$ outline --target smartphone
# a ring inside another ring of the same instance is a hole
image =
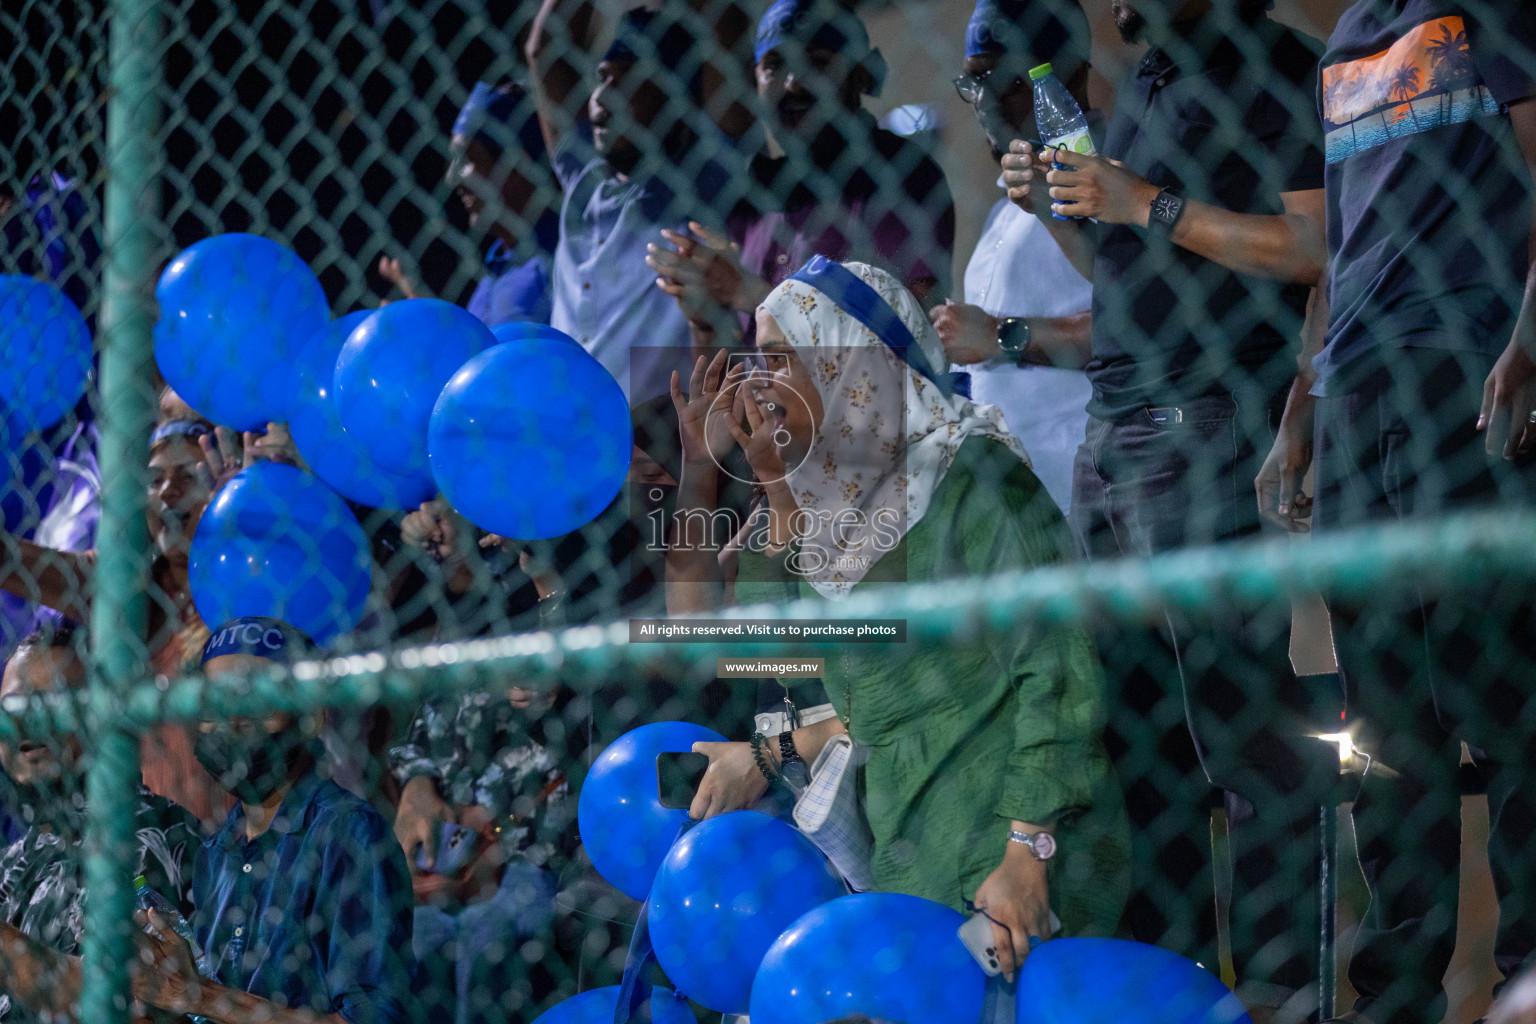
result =
[[[419,870],[441,875],[452,875],[462,869],[469,860],[474,850],[477,834],[474,830],[443,821],[440,826],[434,863],[429,868],[426,862],[426,851],[424,846],[418,849],[416,863]]]
[[[1001,963],[993,938],[992,921],[984,914],[978,912],[956,931],[962,943],[988,976],[998,976],[1001,972]],[[1053,910],[1050,914],[1050,924],[1052,937],[1061,930],[1061,922]],[[1032,938],[1031,949],[1036,944]]]
[[[706,754],[687,752],[662,752],[657,757],[657,772],[659,800],[663,808],[685,810],[689,809],[710,763]]]

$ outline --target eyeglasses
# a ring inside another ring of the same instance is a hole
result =
[[[1025,77],[1015,71],[1009,71],[1001,67],[997,67],[977,75],[961,75],[952,80],[958,94],[963,101],[973,105],[980,101],[985,87],[989,79],[1001,71],[1011,75],[1005,88],[997,90],[994,95],[1000,96],[1009,91]]]

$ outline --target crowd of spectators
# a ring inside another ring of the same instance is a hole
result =
[[[482,533],[440,499],[398,516],[357,508],[373,542],[377,598],[358,638],[417,642],[810,597],[831,601],[884,588],[1445,513],[1536,498],[1536,17],[1527,5],[1471,0],[1356,0],[1325,45],[1273,20],[1264,0],[1111,0],[1123,41],[1147,46],[1104,116],[1089,103],[1089,22],[1076,0],[977,0],[954,85],[1001,171],[999,196],[956,287],[956,209],[944,172],[920,142],[880,127],[864,105],[892,72],[856,12],[829,0],[774,0],[749,32],[741,10],[667,0],[608,19],[587,0],[543,0],[526,41],[527,78],[478,84],[452,128],[448,183],[486,247],[485,270],[467,308],[489,325],[531,319],[564,331],[613,373],[631,403],[635,443],[627,487],[593,523],[568,537],[529,543]],[[1462,844],[1457,769],[1464,743],[1489,787],[1499,971],[1513,979],[1536,954],[1531,878],[1536,745],[1530,740],[1530,595],[1500,593],[1490,621],[1469,601],[1414,595],[1332,607],[1339,672],[1297,676],[1288,653],[1290,605],[1089,630],[1037,623],[970,645],[868,646],[827,657],[824,677],[676,690],[654,679],[613,680],[595,694],[519,686],[401,709],[163,725],[143,738],[137,871],[188,923],[144,913],[134,1012],[234,1021],[529,1021],[555,997],[618,978],[587,954],[621,946],[637,909],[591,871],[575,824],[581,774],[623,721],[692,717],[731,734],[712,744],[691,816],[788,808],[822,755],[857,748],[872,884],[987,916],[1005,972],[990,983],[986,1021],[1014,1021],[1012,980],[1031,949],[1056,935],[1134,937],[1215,965],[1224,922],[1238,995],[1258,1023],[1317,1020],[1318,807],[1335,801],[1340,718],[1395,778],[1352,797],[1358,850],[1373,902],[1352,951],[1353,1021],[1430,1024],[1444,1017]],[[88,743],[66,736],[0,745],[0,1021],[65,1020],[78,990]],[[191,598],[187,558],[199,515],[222,485],[257,459],[304,465],[281,422],[238,437],[164,390],[147,455],[151,578],[143,652],[155,676],[244,672],[314,654],[309,638],[276,619],[203,623]],[[40,614],[7,662],[0,697],[54,696],[84,684],[97,498],[92,426],[73,423],[49,509],[4,544],[0,588]],[[58,175],[0,203],[18,271],[63,274],[58,228],[41,249],[21,236],[79,199]],[[1037,138],[1032,70],[1046,64],[1087,114],[1092,152],[1054,151]],[[1230,830],[1230,901],[1215,913],[1209,812],[1214,794]],[[424,291],[397,259],[378,268],[406,299]]]

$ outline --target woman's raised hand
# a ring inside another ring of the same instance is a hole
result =
[[[706,365],[703,355],[696,360],[691,376],[688,395],[682,393],[679,374],[674,370],[671,381],[671,396],[678,415],[684,461],[693,464],[711,463],[718,466],[733,444],[732,424],[736,393],[745,377],[745,369],[740,366],[727,370],[727,352],[722,348]]]

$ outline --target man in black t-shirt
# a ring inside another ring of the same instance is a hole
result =
[[[1040,152],[1017,140],[1003,165],[1011,199],[1040,217],[1064,252],[1094,285],[1089,429],[1076,459],[1070,520],[1090,558],[1138,555],[1258,535],[1261,524],[1249,486],[1271,441],[1270,411],[1294,370],[1293,345],[1324,267],[1322,134],[1312,104],[1320,45],[1268,19],[1265,0],[1114,0],[1115,19],[1127,41],[1144,38],[1153,45],[1119,90],[1102,156]],[[1135,938],[1165,943],[1208,964],[1215,963],[1213,919],[1168,921],[1167,884],[1187,889],[1203,876],[1205,798],[1212,782],[1226,790],[1234,829],[1233,957],[1242,998],[1252,1008],[1307,1003],[1317,975],[1313,810],[1338,766],[1315,739],[1327,712],[1295,678],[1287,657],[1288,608],[1251,619],[1219,612],[1195,625],[1170,620],[1161,658],[1120,640],[1103,646],[1110,677],[1119,680],[1111,732],[1147,734],[1179,728],[1186,706],[1197,744],[1167,732],[1155,780],[1146,780],[1145,766],[1123,766],[1133,821],[1146,831],[1129,919]],[[1181,828],[1170,828],[1169,814],[1186,816]]]
[[[1265,513],[1296,529],[1309,510],[1319,531],[1503,503],[1529,509],[1536,497],[1536,276],[1530,255],[1536,232],[1536,10],[1514,0],[1360,0],[1341,17],[1323,62],[1317,99],[1326,133],[1331,315],[1326,335],[1305,352],[1274,449],[1258,484]],[[1340,666],[1350,690],[1357,744],[1402,774],[1389,787],[1365,787],[1353,807],[1362,863],[1372,887],[1372,909],[1359,934],[1350,972],[1359,1011],[1378,1024],[1438,1022],[1447,1010],[1441,982],[1454,949],[1461,834],[1456,768],[1462,740],[1470,744],[1488,788],[1491,862],[1501,905],[1495,963],[1511,977],[1536,949],[1530,844],[1536,819],[1536,748],[1530,740],[1530,666],[1536,657],[1535,612],[1526,587],[1489,587],[1468,596],[1374,594],[1368,606],[1333,604]],[[1315,506],[1299,486],[1316,450]]]

